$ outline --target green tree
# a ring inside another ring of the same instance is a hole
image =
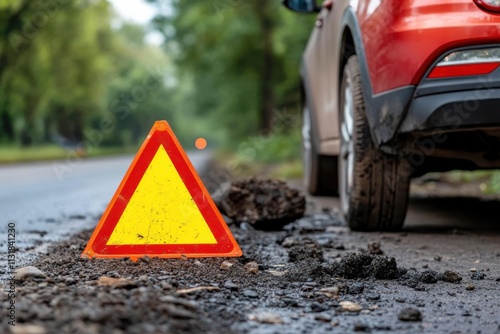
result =
[[[281,8],[279,1],[259,0],[246,1],[238,0],[188,1],[174,0],[168,5],[160,0],[147,0],[158,5],[161,14],[152,23],[166,37],[165,50],[174,57],[177,67],[177,76],[180,81],[183,109],[193,120],[198,120],[216,132],[221,140],[255,134],[259,131],[266,133],[273,127],[273,109],[286,107],[295,108],[299,102],[298,78],[300,58],[311,29],[313,22],[311,17],[294,15]]]

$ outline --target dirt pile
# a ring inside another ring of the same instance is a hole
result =
[[[400,275],[400,271],[397,266],[396,260],[391,257],[377,255],[349,253],[343,257],[339,263],[336,263],[329,268],[330,274],[341,277],[350,279],[363,278],[390,279],[395,279]]]
[[[305,197],[298,190],[290,188],[285,182],[277,180],[251,178],[244,180],[236,181],[222,185],[213,196],[215,202],[222,213],[237,223],[247,222],[253,224],[255,228],[266,230],[276,230],[304,216],[306,205]]]

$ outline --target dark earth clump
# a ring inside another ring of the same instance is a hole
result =
[[[401,311],[398,316],[398,319],[402,321],[414,322],[415,321],[420,321],[422,320],[422,316],[421,312],[417,309],[413,308],[406,308],[402,310]]]
[[[473,274],[472,272],[471,279],[474,280],[484,280],[486,278],[486,274],[482,272],[474,272]]]
[[[215,202],[222,213],[237,223],[246,222],[253,224],[255,228],[266,230],[277,230],[286,225],[304,216],[306,205],[305,196],[298,190],[290,188],[285,182],[277,180],[265,179],[251,178],[244,180],[236,181],[222,185],[213,196]]]
[[[399,272],[397,266],[396,259],[383,256],[353,253],[349,253],[342,258],[340,262],[331,268],[332,273],[341,277],[352,279],[357,278],[366,278],[371,277],[379,279],[393,279],[397,278]]]
[[[289,261],[292,262],[297,262],[307,260],[317,260],[321,262],[324,260],[322,247],[321,247],[316,243],[311,240],[306,243],[293,245],[288,249]]]
[[[381,246],[380,242],[372,242],[368,244],[367,250],[369,254],[374,255],[383,255],[384,253],[382,249],[381,250]]]
[[[456,272],[447,270],[448,271],[445,271],[441,277],[441,280],[451,283],[457,283],[461,281],[462,279],[462,277],[457,273]]]
[[[462,276],[450,270],[441,274],[429,269],[422,271],[398,267],[394,258],[366,253],[367,239],[353,242],[356,233],[350,233],[337,216],[321,214],[306,216],[282,231],[267,232],[231,225],[231,229],[244,254],[242,258],[176,259],[144,259],[134,262],[127,259],[111,260],[84,260],[80,255],[92,231],[86,231],[49,249],[49,253],[30,264],[41,270],[46,277],[31,278],[18,283],[16,294],[16,333],[29,332],[22,325],[36,326],[40,333],[100,334],[151,333],[247,333],[251,334],[270,333],[350,333],[354,331],[379,333],[442,333],[467,332],[497,333],[500,305],[495,293],[499,284],[492,280],[475,281],[475,291],[467,291],[467,284],[450,284],[446,282],[460,282]],[[405,253],[406,245],[397,253],[390,242],[384,242],[386,254],[397,254],[398,263],[409,267],[421,264],[423,259],[412,252]],[[13,333],[5,321],[0,324],[0,333]],[[346,249],[364,252],[360,255],[330,246],[344,244]],[[7,295],[0,292],[0,304],[7,305]],[[0,318],[6,319],[8,309],[1,307]],[[359,311],[345,312],[346,302]],[[405,311],[398,317],[403,307],[409,307],[417,311]],[[498,271],[490,271],[487,276],[498,277]],[[221,269],[223,261],[233,264]],[[425,284],[434,280],[439,279],[435,284]],[[423,315],[426,322],[419,322]]]
[[[440,275],[435,271],[431,270],[427,270],[427,271],[422,272],[420,276],[420,281],[424,283],[429,284],[437,283],[437,282],[440,277]]]

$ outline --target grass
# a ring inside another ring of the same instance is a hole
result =
[[[0,146],[0,164],[7,164],[25,162],[44,161],[64,159],[77,153],[68,151],[56,145],[45,145],[41,146],[36,146],[24,148],[13,146]],[[137,148],[113,147],[94,147],[84,156],[88,157],[92,157],[131,153],[135,152]]]
[[[293,128],[287,130],[289,131],[276,132],[266,137],[261,136],[251,137],[241,142],[236,151],[230,151],[220,152],[215,160],[219,161],[219,167],[228,170],[236,178],[248,177],[252,176],[269,177],[281,179],[297,179],[302,177],[301,147],[302,143],[300,130]]]

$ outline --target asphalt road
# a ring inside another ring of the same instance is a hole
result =
[[[197,332],[218,333],[222,330],[228,333],[350,333],[359,331],[382,333],[500,333],[500,225],[498,215],[499,201],[457,196],[458,192],[415,191],[404,229],[401,233],[362,233],[350,231],[340,219],[337,198],[308,198],[308,212],[306,217],[288,225],[284,231],[266,232],[256,230],[247,224],[241,226],[229,225],[245,256],[235,259],[201,259],[179,260],[145,259],[136,263],[129,261],[87,261],[79,257],[90,235],[128,167],[131,156],[105,159],[85,160],[75,167],[46,163],[0,167],[0,211],[5,222],[16,221],[18,256],[44,253],[44,246],[84,229],[88,230],[78,234],[30,262],[46,274],[46,278],[25,280],[17,288],[16,311],[19,330],[35,326],[39,333],[106,333],[190,333]],[[366,261],[367,245],[377,242],[388,258],[376,256],[355,275],[350,271]],[[210,153],[194,153],[190,157],[201,174],[206,174]],[[127,288],[106,286],[99,282],[102,276],[121,277],[127,281]],[[408,308],[419,316],[411,322],[401,320]],[[1,322],[0,332],[14,332],[5,322]],[[248,263],[257,262],[258,273],[250,272]],[[0,303],[8,303],[7,294],[0,292]],[[451,282],[446,273],[460,277],[459,281]],[[16,264],[20,266],[32,258],[26,256]],[[6,309],[0,309],[0,318],[6,318]],[[447,185],[436,183],[432,187],[441,189]],[[0,240],[1,250],[5,252],[5,242]],[[203,288],[197,292],[187,292],[192,288]]]
[[[123,177],[134,156],[118,156],[118,157],[34,163],[0,166],[0,205],[2,236],[7,235],[7,224],[13,221],[16,225],[16,245],[20,250],[21,261],[30,259],[35,252],[43,249],[47,243],[57,241],[86,228],[91,228],[101,216]],[[190,152],[189,156],[194,166],[199,172],[203,172],[211,155],[207,152]],[[1,252],[6,252],[5,240],[0,240]]]

